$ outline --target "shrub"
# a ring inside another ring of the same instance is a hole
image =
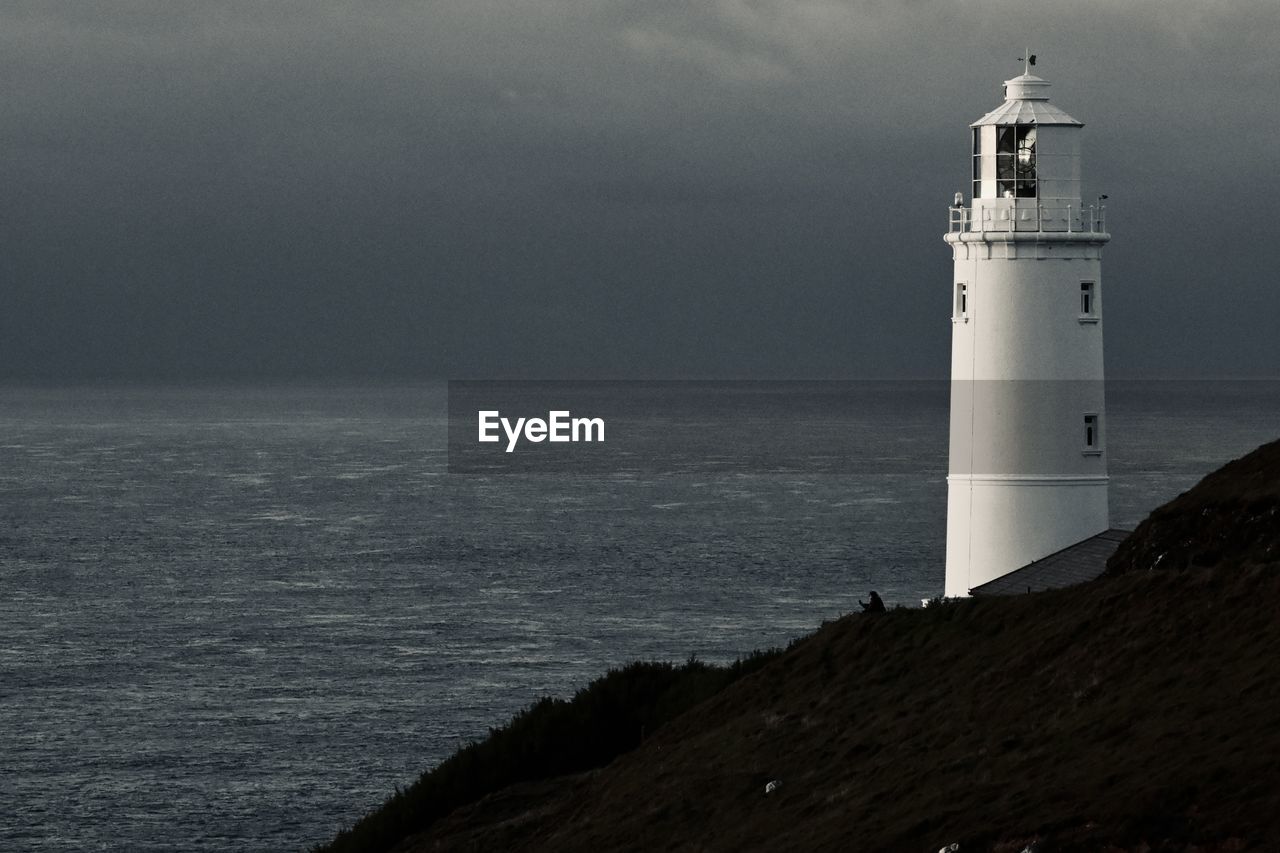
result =
[[[636,662],[611,671],[584,687],[569,701],[545,697],[515,715],[505,726],[491,729],[487,738],[464,747],[405,789],[396,791],[385,803],[326,844],[312,849],[317,853],[366,853],[388,850],[407,836],[425,831],[438,819],[463,806],[510,785],[581,772],[606,765],[616,757],[637,747],[646,735],[778,656],[781,650],[757,651],[725,668],[706,664],[692,656],[681,667],[667,662]]]

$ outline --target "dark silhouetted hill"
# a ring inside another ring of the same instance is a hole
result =
[[[1108,562],[1108,575],[1152,569],[1183,569],[1190,566],[1232,568],[1250,565],[1280,565],[1280,440],[1264,445],[1207,476],[1192,489],[1152,513],[1117,550]]]
[[[933,851],[957,841],[963,850],[1063,852],[1280,850],[1280,573],[1276,569],[1279,442],[1230,464],[1152,515],[1117,554],[1107,577],[1074,588],[1007,598],[979,598],[842,618],[777,654],[704,682],[640,740],[635,718],[620,706],[586,703],[559,723],[526,727],[537,706],[472,751],[490,748],[509,770],[497,776],[460,754],[419,780],[427,799],[394,799],[328,850],[467,851]],[[547,759],[561,750],[572,751],[616,719],[628,733],[574,769]],[[634,697],[666,692],[674,684],[638,670],[651,683]]]

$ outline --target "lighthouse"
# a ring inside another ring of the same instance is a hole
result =
[[[1108,530],[1107,424],[1104,401],[1102,251],[1108,240],[1101,201],[1084,205],[1080,192],[1082,123],[1049,102],[1049,82],[1030,73],[1031,56],[1025,73],[1004,83],[1004,102],[971,125],[971,201],[966,207],[963,192],[956,195],[945,240],[953,252],[951,390],[945,595],[958,596]]]

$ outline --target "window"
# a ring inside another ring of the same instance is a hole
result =
[[[1091,281],[1082,281],[1080,285],[1080,311],[1079,318],[1082,323],[1089,322],[1097,322],[1099,318],[1097,307],[1097,300],[1096,283]]]
[[[981,128],[973,128],[972,164],[972,198],[976,199],[981,197],[981,163],[980,132]]]
[[[1088,455],[1099,455],[1102,451],[1100,424],[1100,415],[1091,413],[1084,415],[1084,443],[1083,452]]]
[[[967,322],[968,318],[968,304],[967,283],[957,283],[955,286],[955,298],[953,320],[962,320]]]
[[[1002,197],[1037,198],[1037,167],[1036,144],[1037,133],[1035,125],[1006,125],[997,127],[996,147],[997,195]]]

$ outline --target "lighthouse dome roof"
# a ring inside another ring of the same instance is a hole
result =
[[[1081,122],[1049,103],[1047,90],[1051,84],[1041,78],[1027,73],[1005,81],[1005,102],[975,122],[971,126],[1021,124],[1084,126]]]

